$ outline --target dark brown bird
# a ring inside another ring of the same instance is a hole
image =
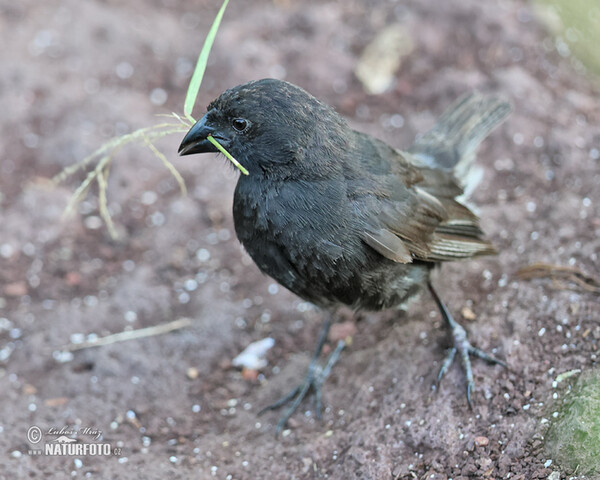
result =
[[[331,312],[342,303],[355,309],[380,310],[403,305],[425,287],[430,290],[452,333],[453,344],[437,378],[442,379],[458,352],[467,380],[467,399],[470,406],[473,381],[469,356],[474,355],[493,363],[502,362],[471,346],[464,330],[451,316],[429,281],[431,269],[441,262],[464,259],[494,253],[494,248],[483,236],[477,216],[458,199],[465,191],[477,146],[510,112],[510,105],[503,100],[474,93],[462,98],[444,113],[433,128],[422,136],[406,151],[400,151],[371,136],[352,130],[334,110],[295,85],[280,80],[265,79],[248,83],[229,89],[209,105],[207,113],[191,129],[182,141],[179,151],[181,155],[217,151],[207,138],[210,134],[235,157],[250,173],[239,177],[234,196],[233,212],[237,236],[260,269],[300,297]],[[306,378],[298,388],[267,409],[293,402],[277,424],[278,433],[312,386],[317,394],[317,413],[320,417],[321,386],[343,347],[341,342],[324,368],[320,367],[318,361],[331,322],[329,314]]]

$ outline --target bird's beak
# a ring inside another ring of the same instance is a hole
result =
[[[210,135],[212,135],[218,140],[224,140],[215,134],[215,128],[211,126],[208,120],[211,111],[209,111],[191,128],[185,136],[179,147],[178,152],[181,156],[199,153],[218,152],[217,148],[206,138]]]

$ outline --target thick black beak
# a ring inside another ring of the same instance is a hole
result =
[[[197,153],[218,152],[216,148],[207,138],[210,134],[219,139],[220,137],[214,134],[215,128],[209,125],[207,118],[211,112],[207,112],[189,131],[185,136],[179,147],[178,152],[181,155],[188,155]]]

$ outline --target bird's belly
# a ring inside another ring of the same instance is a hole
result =
[[[380,310],[394,307],[404,303],[417,293],[426,283],[430,268],[424,264],[399,264],[385,258],[364,244],[356,244],[351,248],[339,247],[340,251],[322,242],[310,243],[293,243],[294,247],[290,248],[290,243],[273,236],[269,231],[255,231],[252,240],[247,242],[240,238],[245,248],[262,272],[272,277],[285,287],[302,298],[322,307],[327,307],[337,304],[343,304],[355,309]]]
[[[238,238],[261,271],[272,277],[285,287],[304,299],[321,306],[344,304],[357,309],[378,310],[394,307],[404,302],[424,285],[429,271],[427,266],[419,264],[400,264],[384,257],[363,242],[360,236],[361,226],[353,216],[354,212],[336,197],[313,203],[311,208],[298,200],[298,196],[281,194],[277,197],[271,193],[276,189],[252,190],[238,183],[233,208],[235,228]],[[303,199],[308,195],[304,190]]]
[[[417,294],[426,285],[431,267],[425,264],[398,264],[382,257],[377,263],[362,271],[360,278],[359,294],[354,303],[344,302],[355,308],[367,310],[381,310],[400,306],[404,304]]]

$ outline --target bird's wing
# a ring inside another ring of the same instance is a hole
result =
[[[447,261],[494,253],[494,248],[483,236],[477,216],[454,198],[463,192],[451,174],[435,169],[414,166],[408,159],[410,154],[402,154],[388,147],[388,152],[382,145],[378,145],[379,152],[389,158],[382,164],[389,168],[374,167],[371,159],[363,172],[370,180],[371,188],[359,187],[363,190],[356,196],[356,207],[362,214],[365,227],[361,234],[362,241],[387,258],[400,263],[410,263],[415,259],[432,262]]]

